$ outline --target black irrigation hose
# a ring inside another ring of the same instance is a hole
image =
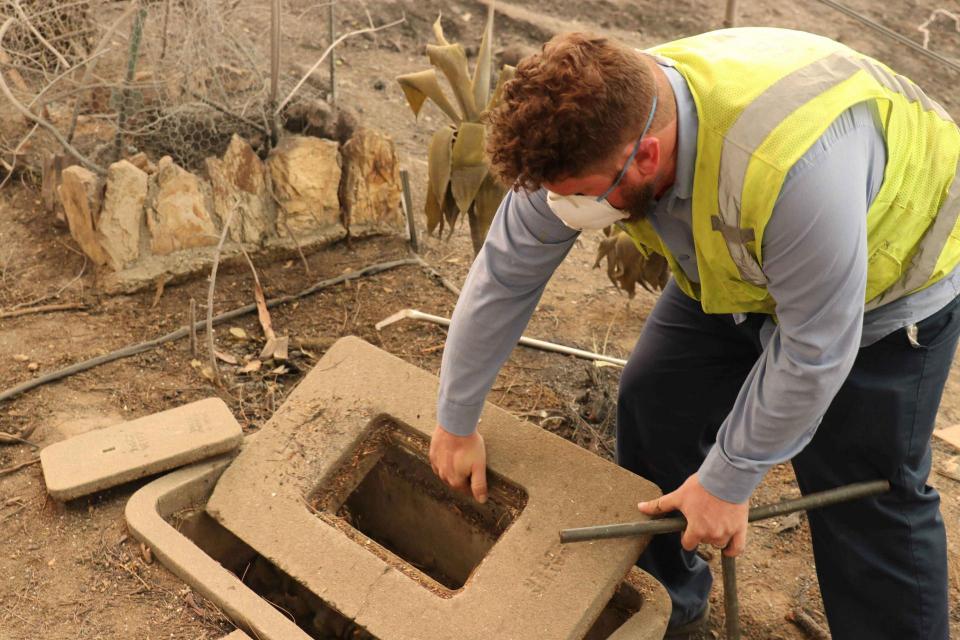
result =
[[[103,364],[151,350],[165,343],[187,337],[190,333],[190,327],[186,326],[177,330],[149,341],[125,347],[113,352],[77,363],[28,381],[0,393],[0,402],[7,400],[39,386],[58,380]],[[421,261],[414,257],[370,265],[359,270],[321,281],[298,293],[270,299],[265,302],[269,308],[305,297],[325,288],[406,265],[420,265]],[[256,304],[253,303],[222,313],[213,318],[214,326],[256,310]],[[206,320],[196,321],[194,327],[196,331],[204,328]]]

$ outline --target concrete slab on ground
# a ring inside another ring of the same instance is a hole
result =
[[[426,458],[429,438],[436,424],[437,378],[356,338],[344,338],[334,345],[221,477],[208,503],[207,512],[256,551],[338,611],[381,640],[446,639],[469,640],[547,638],[579,640],[584,637],[649,539],[625,539],[560,545],[561,528],[643,519],[635,509],[637,501],[657,498],[659,491],[653,484],[490,404],[484,407],[481,430],[487,445],[491,500],[482,507],[445,489],[433,476]],[[648,627],[666,626],[666,618]]]
[[[88,432],[48,446],[41,451],[40,458],[47,489],[51,496],[59,500],[69,500],[233,450],[239,445],[242,438],[241,428],[224,402],[217,398],[209,398],[135,420]]]
[[[942,440],[956,449],[960,451],[960,425],[955,425],[947,428],[934,430],[933,435]]]
[[[225,636],[220,640],[252,640],[248,635],[239,629],[234,631],[226,636]]]

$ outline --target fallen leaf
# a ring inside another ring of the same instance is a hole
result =
[[[30,362],[27,367],[29,371],[35,371],[39,368],[39,364],[36,362]]]
[[[13,359],[18,362],[24,362],[28,360],[29,360],[29,356],[28,356],[24,354],[17,354],[13,356]]]
[[[143,543],[141,543],[140,548],[142,556],[146,564],[152,564],[153,560],[153,556],[151,548]]]
[[[248,340],[249,337],[245,330],[239,327],[231,327],[228,332],[234,337],[241,340]]]
[[[259,358],[265,360],[269,359],[284,360],[288,359],[289,337],[285,336],[278,337],[272,334],[268,339],[261,352]]]
[[[259,355],[259,359],[267,360],[273,357],[273,354],[276,347],[276,336],[272,337],[268,337]]]
[[[237,372],[241,373],[250,373],[254,372],[259,371],[262,365],[262,361],[255,359],[250,361]]]
[[[277,346],[274,352],[274,359],[285,360],[288,358],[289,341],[289,337],[285,336],[277,337]]]
[[[255,300],[258,312],[258,318],[265,336],[269,340],[275,337],[271,317],[267,308],[264,294],[259,282],[255,282]]]
[[[270,371],[271,374],[280,375],[284,374],[289,372],[289,369],[285,365],[281,365]]]
[[[209,380],[214,380],[214,376],[212,368],[208,366],[203,366],[200,371],[201,375]]]
[[[197,359],[192,359],[190,363],[191,367],[195,369],[199,369],[202,365],[202,363]]]
[[[226,363],[234,365],[238,364],[237,358],[230,354],[215,350],[214,349],[214,354],[217,358]]]

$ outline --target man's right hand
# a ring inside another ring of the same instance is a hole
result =
[[[448,432],[438,425],[432,435],[429,456],[433,470],[443,481],[454,489],[468,494],[472,492],[473,497],[480,503],[485,503],[487,499],[486,460],[485,443],[478,431],[468,436],[458,436]]]

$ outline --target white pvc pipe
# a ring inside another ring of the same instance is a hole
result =
[[[590,360],[608,363],[622,367],[626,365],[626,360],[608,356],[528,337],[522,336],[517,343],[522,345],[546,351],[564,354]],[[428,321],[442,326],[449,327],[451,321],[447,318],[425,313],[415,309],[404,309],[379,322],[374,326],[378,332],[384,327],[404,319],[412,319]]]

